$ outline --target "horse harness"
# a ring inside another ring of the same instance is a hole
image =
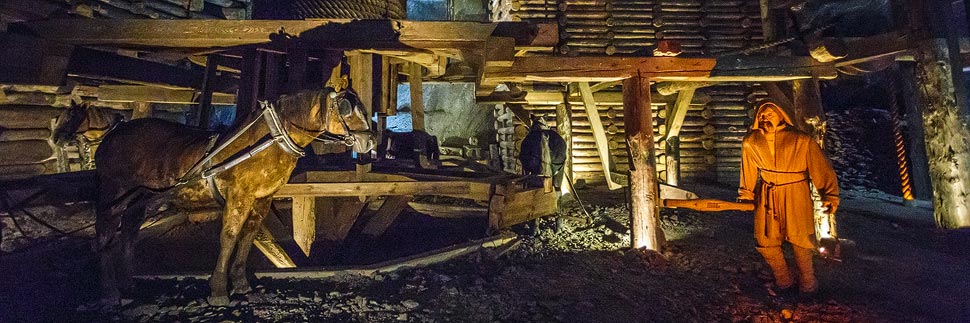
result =
[[[216,201],[221,205],[225,205],[225,200],[219,191],[214,176],[230,169],[255,156],[260,152],[276,144],[286,153],[296,158],[305,157],[305,151],[295,143],[283,125],[282,120],[273,105],[267,101],[259,101],[262,110],[260,116],[239,130],[217,147],[213,149],[220,136],[216,135],[211,137],[208,151],[188,172],[179,178],[173,188],[187,184],[201,177],[207,181],[209,189]],[[226,148],[260,120],[264,120],[269,128],[269,134],[260,139],[250,150],[237,153],[227,161],[212,165],[212,158]],[[348,134],[344,137],[328,134],[331,138],[324,139],[314,138],[314,140],[343,142],[347,146],[353,145],[355,140],[342,116],[340,116],[343,125]],[[329,107],[325,114],[330,112]]]

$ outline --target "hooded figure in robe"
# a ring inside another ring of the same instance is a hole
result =
[[[758,108],[752,130],[743,138],[739,201],[754,201],[754,231],[757,247],[772,271],[778,288],[784,291],[793,286],[794,281],[781,249],[782,243],[786,241],[792,245],[799,274],[799,290],[804,293],[813,293],[817,288],[812,261],[816,240],[812,197],[809,183],[813,184],[820,194],[823,206],[829,214],[834,214],[839,204],[839,188],[834,170],[818,144],[809,135],[798,130],[783,109],[771,102],[766,102]]]

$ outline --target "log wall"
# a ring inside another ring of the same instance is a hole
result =
[[[511,0],[512,20],[556,22],[560,27],[560,42],[554,51],[557,56],[650,56],[658,41],[669,40],[679,43],[683,56],[712,56],[758,45],[764,41],[758,0]],[[697,89],[680,134],[681,182],[697,181],[736,184],[739,176],[741,139],[750,127],[754,104],[768,96],[757,83],[724,83]],[[599,182],[603,175],[582,102],[577,95],[570,99],[573,110],[573,158],[575,177]],[[596,93],[602,99],[597,102],[609,139],[613,170],[623,173],[629,170],[623,123],[621,89],[616,86]],[[655,134],[658,140],[664,131],[665,111],[676,100],[676,94],[665,97],[654,92],[653,101]],[[657,166],[661,182],[667,177],[663,142],[656,145],[658,157]],[[528,105],[528,110],[554,117],[554,105]]]

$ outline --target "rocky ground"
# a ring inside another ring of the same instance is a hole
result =
[[[2,293],[0,297],[0,322],[89,322],[112,321],[149,322],[965,322],[970,321],[970,246],[956,234],[935,230],[927,202],[915,208],[903,208],[894,196],[848,192],[839,218],[842,237],[850,240],[842,262],[816,261],[821,291],[813,297],[778,295],[768,289],[769,273],[752,245],[750,216],[739,212],[703,213],[681,210],[663,210],[662,221],[668,243],[662,252],[629,249],[628,210],[623,193],[592,189],[579,192],[587,203],[588,216],[574,201],[564,210],[573,220],[542,219],[536,236],[519,229],[519,246],[503,253],[488,249],[435,265],[378,275],[360,276],[347,275],[319,280],[259,279],[253,294],[235,297],[229,307],[208,306],[205,300],[209,288],[205,280],[188,278],[137,280],[137,295],[120,307],[104,308],[96,305],[94,262],[84,238],[61,238],[40,247],[22,248],[39,239],[19,236],[8,217],[4,219],[4,254],[0,259]],[[420,230],[421,214],[404,215],[394,231]],[[700,186],[695,190],[705,196],[730,198],[729,190]],[[20,218],[21,228],[29,234],[43,234],[45,229]],[[435,235],[434,227],[407,233],[412,236]],[[85,221],[68,223],[51,223],[83,228]],[[479,237],[454,236],[455,243]],[[154,256],[142,254],[138,258],[150,263]],[[204,243],[191,248],[206,249]]]

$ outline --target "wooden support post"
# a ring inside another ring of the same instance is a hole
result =
[[[568,100],[564,100],[564,103],[556,106],[556,125],[557,131],[564,141],[566,149],[566,158],[563,171],[564,174],[563,181],[571,181],[574,177],[572,169],[573,152],[572,141],[572,114],[571,107]],[[563,191],[569,189],[571,183],[564,183],[560,186]],[[568,92],[564,92],[564,96],[568,97]]]
[[[675,136],[666,138],[665,152],[666,164],[666,184],[674,186],[679,186],[680,170],[680,148],[679,150],[680,143],[679,136]]]
[[[582,99],[590,124],[593,133],[600,159],[605,175],[607,184],[609,189],[613,190],[621,188],[621,185],[613,181],[609,163],[610,153],[605,130],[602,124],[590,86],[588,82],[580,82],[578,85]],[[648,104],[647,109],[649,115],[650,108]]]
[[[321,238],[330,241],[343,241],[348,235],[365,203],[360,202],[357,197],[316,197],[317,231]]]
[[[305,88],[307,64],[307,50],[302,47],[298,46],[289,49],[286,57],[288,66],[285,91],[290,94],[299,92]]]
[[[370,220],[366,224],[362,230],[362,234],[372,237],[378,237],[384,233],[390,226],[393,222],[408,205],[408,202],[414,197],[409,195],[404,195],[400,196],[387,196],[381,206]]]
[[[631,240],[633,248],[645,248],[659,251],[665,241],[664,234],[660,226],[658,185],[650,97],[651,93],[649,79],[636,76],[624,80],[623,90],[624,117],[626,134],[630,152],[630,167],[631,229]]]
[[[808,132],[820,145],[824,147],[823,142],[825,130],[824,126],[825,116],[817,79],[802,79],[793,81],[793,106],[797,123],[804,123]]]
[[[945,40],[930,39],[919,44],[916,55],[916,74],[920,99],[924,103],[923,122],[925,133],[926,150],[929,160],[929,170],[934,193],[934,214],[938,227],[951,229],[970,227],[970,166],[970,130],[966,126],[970,121],[966,106],[959,105],[967,101],[958,97],[954,87],[959,84],[953,75],[961,72],[961,68],[953,65]]]
[[[255,49],[245,49],[242,55],[242,67],[239,84],[240,84],[236,102],[236,122],[244,122],[257,107],[257,99],[259,94],[261,69],[261,60],[259,59],[262,54]]]
[[[411,106],[412,126],[414,131],[425,131],[424,110],[422,76],[423,78],[423,68],[421,65],[414,63],[409,63],[409,70],[410,92]]]
[[[135,102],[132,113],[132,119],[147,118],[152,117],[152,107],[151,103],[145,102]]]
[[[690,105],[692,99],[693,99],[696,88],[689,88],[680,91],[674,104],[672,110],[668,113],[665,121],[666,131],[663,135],[665,138],[676,137],[678,136]]]
[[[206,56],[206,68],[201,89],[200,103],[198,109],[198,126],[205,129],[208,129],[212,114],[212,83],[217,71],[219,64],[219,59],[220,55],[215,54]]]
[[[964,86],[962,69],[963,65],[959,50],[958,34],[950,1],[928,0],[911,3],[917,6],[912,12],[916,16],[909,26],[915,34],[927,35],[927,39],[918,42],[915,50],[916,72],[920,101],[924,104],[923,120],[927,153],[931,180],[934,192],[934,214],[937,226],[948,229],[965,228],[970,227],[970,155],[970,113],[967,104],[967,91]]]
[[[307,257],[310,255],[311,247],[316,238],[316,209],[314,197],[302,197],[293,197],[292,206],[293,239]]]
[[[281,73],[283,72],[282,65],[283,58],[281,54],[273,52],[266,52],[264,55],[264,60],[263,69],[264,75],[262,85],[263,90],[260,99],[274,101],[281,95]]]
[[[296,266],[294,262],[280,245],[276,241],[276,240],[270,232],[265,226],[261,226],[254,240],[254,244],[270,261],[272,263],[278,268],[295,268]]]

